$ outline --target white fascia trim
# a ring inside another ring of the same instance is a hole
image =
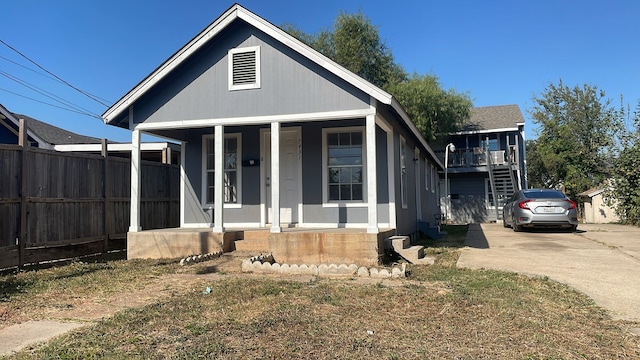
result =
[[[267,34],[334,74],[345,80],[382,103],[389,105],[392,100],[392,96],[376,86],[365,80],[316,51],[269,22],[253,13],[237,5],[237,16]]]
[[[135,129],[147,131],[155,130],[178,129],[195,128],[208,127],[217,125],[230,126],[249,125],[268,124],[276,121],[282,123],[290,122],[311,121],[340,120],[354,118],[363,118],[374,113],[370,108],[364,109],[314,113],[308,113],[281,115],[275,115],[248,117],[220,118],[216,119],[203,119],[183,120],[153,123],[143,123],[135,125]]]
[[[423,147],[432,158],[435,163],[442,169],[444,169],[444,164],[440,160],[433,150],[428,144],[420,132],[415,125],[406,112],[394,97],[391,104],[393,108],[401,117],[409,128],[413,134],[418,140]]]
[[[520,130],[517,127],[513,128],[505,128],[491,129],[481,130],[467,131],[455,132],[454,135],[469,135],[478,134],[497,133],[517,131],[519,131]]]
[[[57,151],[66,152],[98,152],[102,150],[102,144],[67,144],[65,145],[54,145],[53,149]],[[167,143],[141,143],[140,151],[156,151],[163,150],[172,146]],[[124,151],[129,152],[133,149],[131,143],[108,143],[107,147],[108,151]]]
[[[113,119],[131,105],[142,95],[193,53],[209,40],[216,35],[237,18],[237,7],[233,6],[212,23],[203,31],[195,37],[163,63],[110,108],[106,110],[102,117],[105,123],[109,123]]]
[[[237,18],[242,19],[312,61],[383,103],[389,105],[392,101],[392,96],[386,92],[356,75],[293,37],[267,21],[236,4],[229,9],[188,43],[179,50],[144,79],[104,113],[102,117],[105,123],[109,123],[170,72],[213,37],[219,33]]]

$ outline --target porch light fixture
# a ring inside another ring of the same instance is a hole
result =
[[[449,152],[455,152],[455,146],[452,142],[446,145],[445,152],[445,176],[444,180],[445,192],[445,222],[449,222],[449,214],[450,196],[448,186],[448,166]]]

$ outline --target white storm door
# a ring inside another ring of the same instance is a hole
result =
[[[299,211],[298,211],[301,198],[301,176],[300,174],[301,164],[300,131],[298,127],[294,129],[281,129],[280,136],[280,220],[281,224],[292,224],[298,222]],[[267,222],[272,224],[271,191],[271,132],[265,132],[263,136],[265,147],[264,161],[266,178],[264,178],[266,198]]]

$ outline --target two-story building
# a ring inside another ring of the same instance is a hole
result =
[[[442,160],[447,160],[443,177],[446,183],[442,185],[442,213],[445,220],[454,223],[491,222],[501,218],[503,204],[516,190],[526,188],[524,117],[517,105],[504,105],[472,108],[470,122],[459,132],[450,135],[446,147],[439,152]]]

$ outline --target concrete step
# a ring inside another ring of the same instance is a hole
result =
[[[429,265],[434,263],[434,258],[424,256],[424,247],[418,245],[410,246],[410,240],[408,236],[393,236],[388,239],[390,243],[392,249],[402,257],[409,262],[413,264],[424,264]]]

